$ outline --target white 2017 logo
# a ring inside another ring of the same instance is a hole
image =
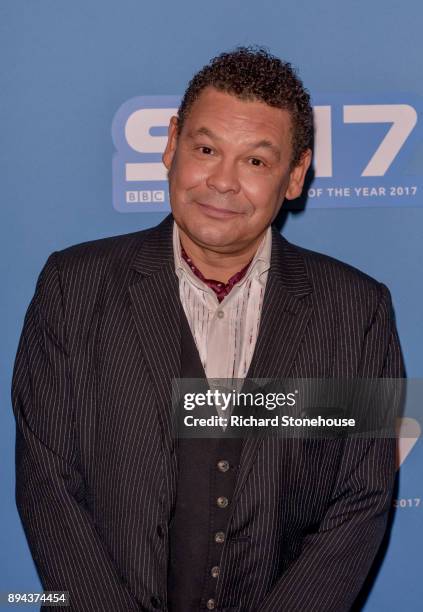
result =
[[[384,176],[410,134],[417,122],[417,112],[412,106],[404,104],[387,104],[383,105],[343,105],[343,123],[392,123],[391,127],[381,142],[361,174],[361,176],[369,177]],[[314,110],[315,124],[315,140],[314,163],[316,177],[332,177],[332,133],[331,106],[315,106]]]
[[[403,146],[417,122],[417,111],[409,104],[385,104],[369,105],[343,105],[343,123],[348,124],[361,124],[391,123],[391,126],[361,173],[362,177],[377,177],[384,176]],[[135,152],[162,154],[167,140],[167,136],[155,136],[150,133],[151,128],[167,126],[172,115],[176,114],[177,108],[150,108],[135,110],[128,118],[125,125],[125,137],[128,144]],[[333,177],[332,127],[332,107],[328,105],[314,106],[315,130],[314,165],[316,178]],[[167,181],[166,169],[161,162],[126,162],[125,167],[125,181]]]

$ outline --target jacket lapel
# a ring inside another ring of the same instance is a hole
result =
[[[312,313],[311,301],[308,295],[313,291],[306,272],[304,261],[298,250],[282,237],[276,228],[272,228],[272,240],[271,265],[268,276],[263,304],[258,338],[247,378],[271,378],[280,379],[289,377],[295,357]],[[238,498],[256,458],[263,440],[263,435],[245,439],[241,457],[237,482],[234,494],[234,505]]]
[[[141,346],[155,389],[158,400],[157,405],[159,422],[161,429],[166,466],[164,472],[167,483],[167,490],[170,495],[169,503],[173,507],[176,491],[176,482],[177,468],[172,427],[171,405],[172,399],[172,379],[180,377],[181,341],[180,323],[181,309],[177,277],[174,271],[174,264],[172,238],[173,218],[170,214],[161,224],[149,231],[130,267],[137,272],[136,282],[129,287],[132,313],[141,342]]]

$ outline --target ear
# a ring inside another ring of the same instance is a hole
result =
[[[178,127],[178,119],[176,116],[172,116],[169,123],[168,132],[168,138],[165,150],[162,156],[162,160],[164,164],[169,172],[171,166],[174,155],[176,150],[178,134],[177,135]]]
[[[307,149],[303,154],[298,164],[291,170],[290,175],[288,187],[284,198],[291,200],[296,198],[300,196],[303,188],[305,178],[307,171],[310,166],[312,157],[312,153],[310,149]]]

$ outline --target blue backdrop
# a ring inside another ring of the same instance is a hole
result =
[[[283,229],[286,238],[303,246],[329,254],[358,267],[388,285],[392,294],[409,377],[423,377],[421,347],[423,343],[421,270],[423,265],[422,131],[419,121],[423,91],[423,56],[421,38],[422,0],[374,0],[370,2],[327,0],[284,3],[268,0],[163,1],[119,0],[3,0],[0,7],[1,121],[1,277],[3,282],[1,324],[1,443],[0,591],[39,591],[40,587],[14,503],[14,428],[9,391],[13,361],[23,320],[40,269],[51,252],[77,242],[143,229],[161,221],[167,208],[166,183],[156,174],[163,133],[163,109],[172,108],[193,73],[217,53],[240,44],[262,43],[279,56],[293,62],[312,93],[318,127],[316,171],[305,210],[291,212]],[[421,573],[423,530],[422,482],[423,446],[419,439],[403,462],[391,540],[383,564],[364,608],[366,612],[421,609],[423,592]],[[152,115],[130,115],[147,107],[155,111]]]

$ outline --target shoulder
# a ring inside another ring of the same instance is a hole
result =
[[[121,275],[129,274],[131,267],[142,273],[152,263],[159,267],[164,263],[168,263],[173,257],[172,237],[173,229],[173,218],[170,213],[159,224],[147,229],[121,235],[113,236],[76,244],[55,253],[58,266],[61,270],[80,274],[86,271],[99,273],[108,270],[112,273]]]
[[[122,293],[131,279],[130,265],[145,239],[154,228],[145,230],[78,243],[52,253],[48,257],[38,277],[33,303],[50,319],[59,321],[68,318],[89,317],[94,310],[99,307],[106,295]]]
[[[354,266],[326,254],[307,249],[289,242],[282,237],[284,252],[293,259],[301,262],[305,274],[310,284],[314,301],[324,304],[341,307],[345,309],[352,308],[356,310],[363,308],[373,312],[381,301],[390,303],[390,293],[387,287],[376,279]]]
[[[377,280],[358,268],[348,263],[323,253],[310,250],[290,243],[290,247],[296,250],[299,255],[303,260],[307,271],[311,278],[316,280],[328,277],[333,282],[345,282],[376,287],[380,284]]]
[[[72,268],[101,267],[112,264],[117,265],[127,265],[132,255],[133,257],[144,240],[154,228],[113,236],[88,241],[76,244],[55,252],[55,257],[59,268],[66,270]]]

